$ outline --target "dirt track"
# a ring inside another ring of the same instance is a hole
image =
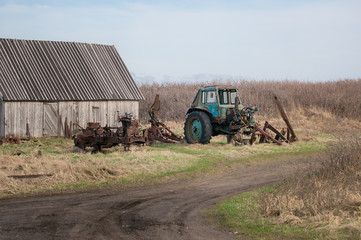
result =
[[[214,204],[230,196],[279,181],[296,170],[304,163],[292,161],[292,162],[269,163],[252,166],[245,166],[226,174],[180,182],[132,189],[75,194],[47,197],[40,197],[25,199],[9,199],[0,201],[0,239],[135,239],[235,239],[234,235],[220,229],[210,226],[200,213],[209,208]]]

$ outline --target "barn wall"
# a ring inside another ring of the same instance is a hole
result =
[[[5,137],[14,136],[26,136],[26,125],[28,122],[30,135],[32,136],[38,137],[42,136],[43,130],[43,117],[44,113],[43,110],[43,103],[39,102],[5,102]]]
[[[6,137],[5,136],[5,114],[4,103],[0,98],[0,138]]]
[[[52,103],[36,102],[5,102],[5,136],[26,136],[26,125],[28,122],[30,135],[34,137],[53,136],[64,136],[66,123],[70,131],[76,130],[78,125],[83,128],[85,128],[88,122],[100,121],[101,125],[115,126],[119,126],[119,124],[116,120],[117,115],[122,115],[126,112],[133,113],[138,119],[139,113],[139,101],[90,101],[76,102],[69,101],[65,102]]]
[[[116,126],[118,123],[116,119],[118,115],[122,115],[126,112],[132,112],[137,118],[139,114],[139,101],[103,101],[101,102],[78,102],[78,122],[81,127],[86,127],[88,122],[100,122],[101,125]]]

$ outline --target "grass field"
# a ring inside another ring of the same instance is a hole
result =
[[[222,226],[230,231],[260,239],[361,239],[361,198],[360,173],[361,167],[358,151],[345,151],[345,145],[341,145],[336,152],[327,153],[328,146],[333,145],[346,129],[356,135],[360,133],[361,125],[359,120],[338,117],[326,111],[314,108],[294,109],[288,113],[300,142],[279,146],[272,144],[258,144],[240,147],[227,144],[225,137],[220,136],[212,139],[211,143],[206,145],[170,144],[155,144],[149,147],[133,145],[130,152],[124,152],[121,146],[108,149],[96,154],[86,153],[77,153],[72,151],[73,144],[72,140],[59,138],[53,139],[35,139],[18,144],[4,144],[0,146],[0,198],[15,196],[28,196],[36,194],[50,194],[108,188],[119,188],[153,184],[223,172],[251,164],[260,164],[266,161],[279,161],[299,156],[312,156],[316,153],[321,153],[327,157],[314,160],[325,167],[321,173],[313,169],[299,174],[292,180],[278,185],[242,194],[220,204],[205,214],[219,222]],[[266,119],[277,128],[283,127],[281,119],[276,117],[270,118],[260,116],[256,119],[261,123]],[[50,174],[37,178],[28,178],[18,179],[8,176],[15,175],[30,175],[32,174]],[[172,122],[168,124],[177,134],[182,134],[182,124]],[[358,153],[351,156],[357,161],[346,161],[349,157],[337,153]],[[353,163],[347,171],[338,171],[337,166],[350,166],[344,163]]]
[[[318,167],[312,166],[297,174],[291,179],[273,186],[241,194],[219,204],[205,214],[217,220],[218,223],[230,231],[242,233],[255,239],[361,239],[361,138],[353,136],[342,138],[331,144],[323,155],[316,157],[313,161],[318,163]]]
[[[325,150],[328,143],[333,141],[333,135],[347,126],[351,128],[361,128],[358,121],[350,119],[339,120],[327,112],[316,109],[303,110],[291,111],[289,116],[300,141],[290,145],[277,146],[273,144],[267,144],[238,147],[226,144],[225,137],[220,136],[212,139],[211,144],[206,145],[170,144],[156,144],[150,147],[132,147],[131,152],[124,152],[122,147],[115,147],[96,154],[84,153],[76,153],[72,151],[73,144],[72,140],[59,138],[55,139],[35,139],[18,145],[6,144],[0,146],[0,197],[6,197],[16,195],[27,195],[37,193],[77,191],[116,186],[122,187],[127,186],[149,184],[197,176],[211,172],[227,170],[236,163],[262,161],[266,159],[275,161],[279,155],[301,155]],[[14,179],[8,175],[51,174],[52,176],[34,178]],[[180,135],[183,131],[183,123],[167,122],[167,125]],[[267,118],[278,129],[285,126],[280,118]],[[261,124],[266,118],[259,116],[257,119]]]
[[[273,239],[277,240],[282,239],[288,240],[297,239],[320,239],[325,233],[321,231],[315,231],[306,226],[302,226],[282,224],[277,224],[271,219],[265,218],[262,216],[261,195],[271,191],[275,188],[273,186],[264,188],[238,195],[219,204],[214,208],[204,214],[209,218],[213,218],[223,227],[235,234],[241,234],[247,238],[248,236],[252,239]]]
[[[260,161],[266,159],[270,161],[276,160],[277,156],[306,154],[321,151],[325,148],[326,142],[330,140],[328,135],[321,135],[312,141],[302,141],[289,145],[278,146],[273,144],[262,144],[250,146],[237,147],[226,143],[225,137],[216,137],[207,145],[169,144],[156,144],[150,147],[136,146],[132,147],[131,152],[124,152],[122,147],[115,147],[96,154],[72,152],[73,140],[59,138],[53,139],[38,139],[24,142],[18,145],[6,144],[0,146],[0,196],[5,197],[17,194],[25,195],[37,193],[52,192],[75,191],[112,186],[126,186],[153,183],[197,176],[211,172],[225,170],[237,163]],[[16,179],[8,176],[13,175],[30,175],[32,174],[51,174],[52,176],[33,178]]]

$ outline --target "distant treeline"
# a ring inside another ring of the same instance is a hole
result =
[[[314,107],[328,111],[340,117],[344,117],[361,119],[361,79],[355,80],[346,79],[337,81],[321,82],[278,81],[230,81],[195,83],[162,83],[142,84],[140,88],[145,98],[140,104],[140,118],[144,123],[148,118],[148,109],[152,104],[156,94],[160,94],[161,110],[159,115],[161,120],[166,121],[175,121],[180,122],[184,121],[186,112],[190,106],[199,87],[209,85],[228,85],[237,88],[239,92],[241,103],[245,106],[258,106],[260,110],[258,114],[262,115],[273,116],[279,113],[273,101],[274,96],[278,97],[286,110],[298,108],[309,108]]]

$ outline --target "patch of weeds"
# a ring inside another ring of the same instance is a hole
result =
[[[317,168],[313,165],[293,175],[292,179],[283,182],[275,186],[241,194],[219,204],[206,214],[217,219],[219,223],[230,231],[243,233],[257,239],[360,239],[361,234],[360,215],[361,210],[359,193],[360,187],[360,172],[361,166],[360,162],[361,142],[359,138],[349,138],[332,143],[322,155],[318,155],[313,160],[319,164]],[[295,154],[307,154],[313,151],[325,148],[325,144],[307,144],[299,142],[293,150]]]
[[[275,187],[268,187],[241,194],[218,204],[213,208],[205,212],[204,215],[208,218],[216,219],[219,224],[230,232],[236,232],[241,233],[254,239],[311,239],[320,239],[324,233],[320,232],[316,232],[310,229],[298,226],[280,225],[273,223],[271,219],[263,217],[260,201],[260,196],[262,193],[271,191]]]

